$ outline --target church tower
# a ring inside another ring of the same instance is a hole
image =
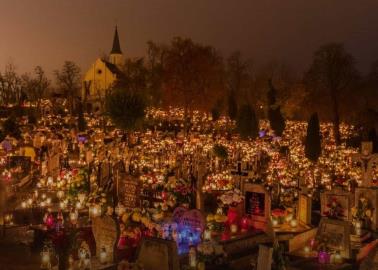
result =
[[[111,50],[109,58],[109,62],[119,67],[123,65],[123,55],[120,46],[119,38],[117,29],[117,25],[115,28],[115,32],[113,42],[112,50]]]

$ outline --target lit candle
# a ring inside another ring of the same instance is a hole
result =
[[[231,233],[235,234],[236,233],[238,232],[238,228],[237,224],[231,224],[230,227]]]
[[[296,219],[292,219],[290,222],[290,225],[292,228],[296,228],[298,224],[297,220]]]
[[[361,235],[362,233],[362,225],[361,221],[356,221],[355,225],[355,229],[356,235]]]
[[[100,253],[99,258],[100,256],[100,263],[103,264],[107,263],[107,256],[108,258],[107,253],[105,247],[102,247]]]
[[[204,231],[204,240],[206,241],[210,241],[211,239],[211,230],[207,229]]]

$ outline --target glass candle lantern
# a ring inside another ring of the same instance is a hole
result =
[[[41,269],[51,269],[51,255],[50,250],[46,245],[43,249],[43,251],[41,253]]]

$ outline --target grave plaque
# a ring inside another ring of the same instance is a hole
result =
[[[186,211],[182,216],[180,220],[179,225],[185,227],[189,227],[195,229],[199,228],[202,232],[205,228],[205,220],[201,212],[202,211],[200,211],[196,209],[191,209],[193,210]]]
[[[127,208],[132,208],[139,207],[140,201],[139,195],[140,191],[139,184],[138,180],[134,178],[131,176],[123,174],[119,174],[125,176],[123,181],[120,181],[119,185],[120,191],[119,196],[119,200],[123,202],[124,206]]]
[[[262,185],[252,184],[246,184],[244,187],[244,193],[245,199],[244,206],[244,210],[246,214],[251,216],[252,221],[252,225],[258,228],[264,228],[266,223],[270,219],[271,207],[271,203],[269,194],[266,190]]]
[[[137,259],[143,266],[144,270],[178,270],[180,269],[178,252],[176,242],[168,240],[153,238],[143,238],[140,247],[138,248],[137,255]]]
[[[92,224],[92,231],[95,239],[96,245],[96,256],[98,257],[102,248],[106,250],[108,255],[107,262],[112,263],[114,260],[114,251],[116,242],[118,238],[118,234],[117,225],[114,219],[109,216],[102,217],[98,217],[93,219]]]

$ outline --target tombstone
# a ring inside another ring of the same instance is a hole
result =
[[[100,253],[101,249],[105,248],[108,257],[106,261],[110,263],[114,262],[114,253],[116,246],[116,242],[118,238],[119,233],[117,224],[115,220],[111,217],[107,215],[95,218],[92,220],[92,231],[95,239],[96,245],[96,256],[98,257]]]
[[[306,226],[311,225],[311,218],[312,202],[312,198],[309,197],[304,194],[299,194],[298,200],[297,219],[300,225]]]
[[[251,217],[252,225],[256,228],[261,229],[265,229],[266,225],[268,221],[271,217],[271,202],[269,194],[263,185],[246,183],[244,187],[244,194],[245,198],[244,205],[244,212]]]
[[[355,193],[355,204],[357,208],[358,204],[358,203],[361,198],[365,199],[372,210],[372,217],[370,227],[370,229],[374,230],[378,230],[378,208],[377,210],[378,204],[378,191],[377,189],[367,188],[356,188]]]
[[[118,197],[119,201],[127,208],[130,209],[141,206],[140,205],[140,191],[139,180],[131,176],[124,173],[120,173],[119,175],[118,192]]]
[[[348,191],[346,191],[341,188],[337,187],[332,190],[321,193],[320,197],[321,203],[321,216],[327,216],[333,218],[345,220],[351,220],[351,213],[350,209],[354,206],[354,195]],[[334,210],[335,209],[340,213],[336,215]],[[336,209],[335,205],[339,205]]]
[[[59,175],[60,163],[60,154],[54,154],[48,157],[47,165],[47,168],[48,174],[53,175],[51,176],[56,177]]]
[[[179,259],[176,242],[174,241],[155,238],[143,238],[137,252],[137,261],[143,265],[143,270],[179,270],[180,268]]]
[[[355,162],[359,162],[361,163],[362,175],[362,182],[360,186],[365,187],[372,187],[373,185],[372,181],[373,179],[373,166],[374,164],[378,164],[378,154],[372,154],[373,145],[372,142],[362,142],[361,147],[361,152],[360,154],[356,154],[352,156],[352,160]]]
[[[351,228],[349,221],[331,219],[327,218],[322,218],[319,225],[317,233],[315,239],[318,243],[323,239],[329,239],[325,244],[327,249],[335,251],[339,251],[341,256],[347,259],[351,258],[350,232]]]

